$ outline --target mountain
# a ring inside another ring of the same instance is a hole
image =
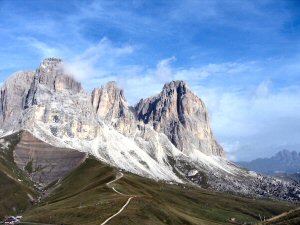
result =
[[[0,138],[0,220],[9,215],[22,215],[24,224],[68,224],[72,225],[85,224],[93,225],[101,224],[119,211],[131,197],[131,200],[124,210],[111,220],[107,224],[122,224],[126,225],[137,224],[155,224],[159,225],[166,224],[183,225],[181,224],[197,225],[201,224],[210,225],[232,224],[229,220],[234,217],[239,224],[252,224],[259,221],[259,214],[267,218],[277,215],[295,208],[294,203],[262,199],[254,199],[203,189],[191,184],[177,184],[161,181],[157,181],[120,170],[98,160],[92,156],[88,156],[81,164],[71,171],[63,178],[56,172],[63,166],[63,171],[69,170],[72,166],[68,160],[76,156],[74,161],[79,158],[80,152],[76,153],[69,149],[58,149],[42,141],[35,140],[27,131],[17,133]],[[14,152],[23,149],[28,151],[34,141],[31,157],[42,155],[36,153],[40,144],[40,151],[46,150],[42,160],[35,160],[27,166],[25,172],[14,163]],[[36,183],[31,182],[30,178],[42,174],[41,170],[47,173],[47,178],[56,177],[57,180],[44,187],[35,188]],[[43,162],[42,168],[36,162]],[[55,165],[54,170],[48,169]],[[49,154],[53,150],[53,155]]]
[[[201,224],[210,225],[233,224],[229,221],[234,217],[237,224],[253,224],[259,221],[261,215],[267,219],[295,208],[294,204],[290,202],[277,201],[269,199],[253,199],[200,188],[192,184],[177,184],[150,179],[120,170],[96,159],[92,156],[87,156],[80,165],[71,164],[85,155],[80,152],[69,149],[62,149],[56,148],[42,141],[35,139],[30,133],[23,131],[0,138],[0,220],[9,215],[22,215],[24,224],[68,224],[72,225],[85,224],[95,225],[101,224],[121,209],[130,197],[130,202],[123,211],[111,220],[107,224],[155,224],[159,225],[166,224],[179,225],[183,224],[196,225]],[[26,171],[20,169],[14,159],[14,153],[23,150],[28,152],[33,161],[26,165]],[[31,182],[31,178],[39,178],[44,173],[48,181],[56,179],[45,187],[36,186],[37,182]],[[57,173],[58,169],[69,173],[67,175]],[[45,151],[45,154],[37,154],[37,151]]]
[[[87,155],[92,156],[103,163],[137,175],[159,181],[186,184],[191,183],[197,186],[224,192],[236,193],[254,197],[268,197],[296,201],[300,198],[300,189],[298,185],[292,182],[287,182],[276,178],[264,176],[244,169],[229,161],[226,157],[224,151],[215,138],[210,127],[208,112],[202,100],[193,93],[184,81],[173,81],[164,85],[163,89],[158,95],[145,99],[140,100],[135,106],[130,106],[126,100],[124,92],[113,81],[94,89],[91,94],[85,91],[81,84],[74,79],[64,68],[64,64],[61,59],[49,58],[43,61],[35,71],[19,72],[8,79],[0,90],[0,114],[1,136],[6,137],[11,134],[22,133],[19,146],[13,149],[13,162],[37,185],[44,188],[56,180],[61,180],[82,163]]]
[[[137,118],[146,124],[150,124],[156,131],[164,133],[174,145],[184,153],[192,157],[198,157],[199,150],[207,155],[214,155],[216,156],[225,157],[225,154],[222,148],[215,139],[210,127],[208,113],[206,108],[202,100],[194,94],[192,92],[184,81],[175,81],[165,84],[161,93],[156,96],[144,100],[142,99],[136,106]]]
[[[267,174],[286,173],[290,174],[300,172],[300,153],[295,151],[292,151],[284,150],[279,152],[275,155],[269,158],[259,158],[249,162],[238,162],[238,164],[255,171]]]

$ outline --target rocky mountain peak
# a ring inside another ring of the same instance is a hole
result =
[[[39,97],[43,96],[42,92],[49,91],[58,92],[67,91],[73,94],[79,93],[84,91],[80,82],[78,82],[69,74],[65,71],[62,59],[52,58],[47,58],[42,62],[37,70],[36,70],[33,81],[29,90],[25,103],[25,108],[27,108],[31,105],[39,103]]]
[[[133,108],[127,104],[123,90],[118,87],[114,81],[93,90],[91,95],[81,90],[81,85],[65,72],[63,62],[58,59],[51,58],[43,61],[37,70],[32,72],[22,72],[8,80],[1,89],[0,96],[0,134],[4,136],[17,131],[26,130],[35,137],[51,146],[45,145],[31,137],[23,136],[24,144],[31,147],[20,145],[15,155],[20,169],[31,162],[36,175],[46,178],[45,182],[52,180],[51,176],[59,170],[69,167],[71,162],[67,160],[60,160],[52,150],[52,146],[59,147],[61,152],[71,148],[88,153],[108,164],[133,173],[158,180],[181,182],[188,180],[200,185],[207,185],[218,190],[241,193],[270,195],[274,189],[274,182],[280,185],[287,185],[278,181],[269,179],[241,169],[231,163],[226,159],[222,148],[215,139],[210,127],[207,109],[201,99],[190,90],[184,81],[174,81],[166,84],[158,95],[142,100]],[[282,187],[283,191],[280,195],[286,198],[288,194],[293,193],[292,198],[299,198],[299,191],[294,189],[294,185],[288,185],[289,189]],[[81,161],[81,154],[76,154],[77,162]],[[63,168],[57,166],[58,161],[63,164]],[[272,196],[278,196],[277,189]],[[45,167],[49,162],[51,168]],[[54,158],[50,162],[48,156]],[[49,168],[50,172],[43,176]],[[276,161],[275,165],[282,165]]]
[[[18,123],[23,109],[28,91],[34,78],[34,71],[20,71],[11,76],[0,89],[0,127],[5,130],[5,126],[16,126],[12,124]]]
[[[264,173],[270,174],[279,173],[277,172],[288,173],[292,173],[299,172],[300,170],[300,152],[285,150],[283,150],[278,152],[274,155],[268,158],[258,158],[254,160],[247,162],[245,161],[237,162],[241,165],[252,170]]]
[[[111,81],[104,85],[99,88],[96,88],[92,91],[91,100],[94,110],[96,114],[100,119],[104,120],[115,127],[119,131],[124,134],[130,136],[134,132],[136,125],[135,123],[136,121],[134,114],[128,104],[124,95],[124,91],[118,87],[116,81]]]
[[[209,155],[213,155],[224,156],[224,151],[217,143],[212,133],[209,122],[208,113],[204,104],[201,99],[191,92],[185,81],[172,81],[172,82],[165,84],[161,93],[156,96],[140,101],[135,107],[138,119],[147,124],[151,124],[155,130],[165,133],[176,147],[186,153],[191,153],[199,151]]]
[[[188,86],[186,82],[187,81],[179,80],[175,80],[177,81],[172,81],[168,83],[165,84],[163,88],[163,90],[177,89],[178,88],[184,89],[188,88]]]
[[[116,82],[112,81],[104,85],[99,88],[95,88],[92,92],[91,101],[92,99],[92,104],[98,116],[103,119],[110,120],[121,117],[124,112],[124,109],[128,107],[124,95],[123,90],[118,88]]]
[[[300,153],[299,153],[295,151],[290,151],[285,149],[285,150],[280,151],[274,156],[272,157],[275,159],[279,161],[298,161],[299,163],[300,159]]]
[[[52,58],[45,58],[40,65],[40,68],[55,68],[62,64],[63,62],[63,60],[59,58],[55,58],[51,57]]]
[[[40,65],[36,72],[36,77],[37,83],[48,86],[49,87],[53,90],[56,91],[69,90],[73,92],[77,93],[83,90],[81,84],[74,79],[70,74],[67,74],[64,68],[63,61],[62,59],[54,58],[46,58]]]

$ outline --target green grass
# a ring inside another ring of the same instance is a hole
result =
[[[300,223],[300,208],[296,208],[298,209],[292,210],[279,216],[274,217],[274,218],[267,222],[263,223],[265,225],[299,225]]]
[[[101,164],[95,160],[89,159],[78,168],[71,174],[64,179],[64,180],[48,198],[45,202],[26,213],[24,219],[25,221],[36,222],[40,222],[54,224],[58,224],[62,223],[69,224],[82,224],[91,223],[99,221],[103,221],[110,216],[112,212],[117,212],[127,200],[127,198],[119,195],[112,191],[105,184],[114,178],[115,172],[113,168]]]
[[[124,177],[119,180],[113,185],[120,192],[139,196],[132,200],[123,212],[109,222],[109,224],[134,224],[138,225],[143,224],[155,225],[164,224],[202,224],[209,225],[222,224],[230,224],[229,219],[234,218],[241,223],[246,222],[257,222],[259,219],[259,214],[267,218],[295,208],[294,204],[270,200],[257,200],[219,193],[186,185],[172,185],[162,182],[158,182],[127,173],[124,173]],[[107,218],[118,211],[129,197],[118,195],[105,185],[109,181],[113,180],[117,172],[115,169],[94,159],[87,159],[84,163],[63,180],[56,188],[54,192],[41,204],[25,212],[24,217],[24,221],[36,222],[54,224],[90,224],[88,225],[100,224]]]
[[[25,167],[24,169],[26,169],[24,170],[30,174],[32,174],[33,170],[32,165],[33,164],[32,161],[29,161]]]
[[[30,200],[28,194],[34,197],[38,194],[34,189],[33,185],[26,175],[18,168],[14,162],[13,157],[13,150],[15,146],[19,141],[19,134],[13,134],[3,139],[2,142],[9,142],[8,148],[1,148],[0,151],[0,219],[3,219],[5,216],[18,214],[22,212],[26,209],[31,206]]]

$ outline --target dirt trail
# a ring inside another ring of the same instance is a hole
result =
[[[127,201],[118,212],[114,214],[108,218],[102,223],[100,224],[103,225],[104,225],[112,219],[118,215],[123,211],[133,198],[137,197],[133,195],[128,195],[120,192],[115,189],[116,188],[110,185],[117,181],[123,177],[123,173],[121,173],[121,172],[117,174],[115,179],[107,183],[106,182],[106,186],[110,187],[113,191],[120,195],[124,196],[128,196],[129,197]]]

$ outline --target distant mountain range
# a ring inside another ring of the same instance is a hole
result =
[[[238,164],[251,170],[258,172],[272,175],[285,173],[291,174],[300,172],[300,153],[295,151],[283,150],[282,150],[275,155],[269,158],[260,158],[253,160],[249,162],[244,161],[238,162]]]

